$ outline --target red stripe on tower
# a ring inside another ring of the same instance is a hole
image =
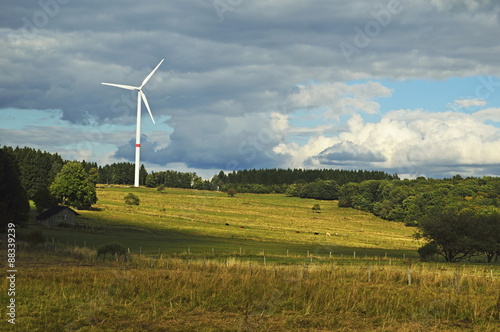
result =
[[[136,144],[136,147],[140,147],[141,145],[140,144]]]

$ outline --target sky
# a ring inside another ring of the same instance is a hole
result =
[[[166,59],[144,89],[157,125],[152,124],[144,105],[142,111],[141,161],[149,171],[173,170],[195,172],[208,180],[220,171],[260,168],[320,168],[380,170],[403,177],[500,176],[500,2],[493,0],[386,0],[364,1],[298,0],[206,0],[82,1],[68,0],[12,1],[0,0],[0,145],[27,146],[59,154],[65,159],[91,161],[103,165],[118,162],[134,162],[137,93],[100,84],[106,82],[138,86],[162,59]]]

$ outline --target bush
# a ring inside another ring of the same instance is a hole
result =
[[[321,209],[320,205],[319,204],[315,204],[312,208],[312,210],[313,212],[320,213]]]
[[[234,188],[230,188],[227,193],[228,193],[228,196],[233,197],[236,195],[236,190]]]
[[[139,205],[140,203],[140,201],[139,197],[132,193],[128,193],[124,198],[126,204],[131,205]]]
[[[98,257],[106,257],[106,255],[116,255],[120,256],[125,255],[126,251],[125,247],[117,243],[111,243],[103,246],[98,249],[97,254]]]
[[[161,184],[161,185],[157,187],[157,190],[161,192],[162,191],[165,189],[165,185]]]
[[[421,247],[417,250],[420,257],[421,261],[425,262],[430,261],[439,253],[438,247],[436,243],[434,242],[430,242]]]
[[[45,242],[45,238],[41,230],[34,230],[27,235],[26,240],[31,246],[35,246],[39,244],[43,244]]]

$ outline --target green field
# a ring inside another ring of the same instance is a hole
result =
[[[211,254],[229,255],[234,252],[252,255],[264,252],[270,255],[288,256],[313,254],[319,257],[333,255],[358,256],[416,257],[416,250],[419,245],[412,237],[416,229],[406,227],[401,223],[384,221],[370,214],[351,209],[339,208],[336,201],[317,201],[277,195],[240,194],[230,198],[226,193],[177,189],[168,189],[160,193],[156,189],[116,188],[102,188],[97,191],[99,199],[94,211],[78,211],[81,215],[78,222],[94,226],[94,230],[70,230],[58,228],[43,231],[49,241],[96,248],[105,243],[117,242],[128,248],[134,253],[172,253]],[[135,193],[140,199],[140,206],[126,206],[123,197],[130,192]],[[320,204],[322,213],[314,213],[311,208],[316,203]]]
[[[338,208],[336,202],[307,200],[279,195],[238,194],[230,198],[225,193],[175,189],[158,190],[143,188],[108,187],[98,189],[99,202],[92,211],[79,211],[78,228],[29,226],[15,228],[20,241],[34,231],[42,231],[47,243],[39,247],[19,242],[16,259],[16,326],[1,321],[0,330],[39,331],[409,331],[500,331],[500,265],[469,262],[465,264],[423,263],[418,261],[416,250],[420,244],[412,237],[416,229],[406,227],[401,223],[389,222],[353,209]],[[131,255],[97,257],[95,248],[115,241],[131,251]],[[141,199],[140,206],[126,206],[123,198],[131,191]],[[0,292],[0,303],[10,302],[6,292]],[[322,213],[313,213],[311,206],[320,203]],[[4,290],[9,288],[7,278],[2,278],[1,286]],[[7,270],[4,259],[1,267]]]

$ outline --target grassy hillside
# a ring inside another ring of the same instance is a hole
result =
[[[371,255],[400,257],[404,255],[415,256],[418,243],[411,238],[415,230],[398,223],[384,221],[370,214],[347,208],[338,208],[336,201],[316,201],[276,195],[240,194],[233,197],[217,192],[176,189],[168,189],[160,193],[156,189],[115,187],[98,189],[98,203],[93,211],[80,211],[79,222],[94,226],[94,231],[58,229],[43,230],[50,241],[65,243],[98,247],[103,243],[118,242],[134,251],[150,252],[179,253],[186,251],[193,253],[224,253],[229,254],[233,252],[258,253],[263,251],[272,254],[285,255],[288,249],[289,255],[298,254],[305,255],[309,249],[310,254],[327,255],[331,252],[335,255],[353,255],[354,251],[359,255]],[[124,203],[124,197],[130,191],[140,198],[140,206],[129,206]],[[311,208],[316,203],[320,204],[322,213],[314,213]]]

